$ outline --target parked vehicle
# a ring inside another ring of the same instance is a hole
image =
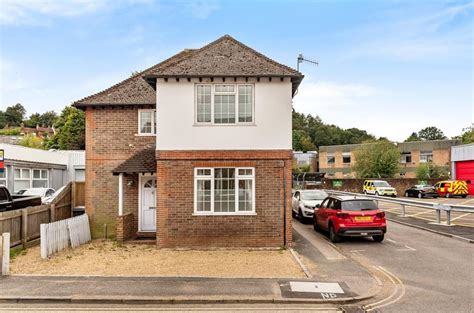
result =
[[[387,196],[396,197],[397,193],[396,189],[391,186],[390,185],[387,181],[381,180],[365,180],[363,188],[363,193],[366,194],[371,194],[379,196]]]
[[[405,197],[415,197],[422,198],[431,197],[436,198],[439,196],[434,187],[430,185],[414,185],[405,191]]]
[[[385,213],[379,209],[373,200],[364,198],[359,198],[352,196],[328,196],[315,211],[313,219],[313,224],[316,231],[320,229],[329,232],[330,241],[337,242],[343,237],[349,236],[354,237],[360,237],[371,236],[375,242],[383,242],[386,229]]]
[[[442,181],[435,184],[434,187],[440,197],[445,197],[447,198],[455,196],[459,196],[463,198],[466,198],[468,194],[468,189],[467,182],[463,180],[445,180],[447,181]]]
[[[55,190],[51,188],[29,188],[27,189],[23,189],[17,192],[17,194],[27,196],[40,196],[43,204],[48,203],[52,200]]]
[[[306,172],[302,173],[293,173],[293,188],[305,190],[306,189],[313,189],[317,188],[322,185],[322,181],[325,175],[325,173],[315,172]]]
[[[327,193],[321,190],[316,190],[300,190],[296,191],[293,195],[292,202],[292,213],[293,217],[298,217],[302,224],[306,220],[312,218],[316,207],[319,204],[328,196]]]
[[[11,195],[8,189],[4,186],[0,186],[0,212],[8,211],[25,208],[25,207],[41,205],[41,197],[39,196],[14,195]]]

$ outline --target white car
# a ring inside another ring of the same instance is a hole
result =
[[[313,190],[298,190],[294,192],[292,199],[292,213],[293,217],[298,217],[301,222],[303,222],[308,219],[312,219],[316,205],[321,204],[322,202],[328,195],[325,191],[319,190],[311,189]]]
[[[19,194],[27,196],[40,196],[43,204],[48,203],[53,199],[53,195],[55,194],[55,190],[51,188],[30,188],[26,189],[22,189],[16,193]]]

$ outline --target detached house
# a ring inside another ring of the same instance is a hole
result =
[[[140,237],[156,239],[158,247],[198,247],[203,246],[240,247],[281,246],[291,243],[292,98],[304,76],[300,73],[274,61],[226,35],[199,49],[186,49],[170,58],[103,91],[73,103],[86,113],[86,210],[90,217],[94,236],[102,236],[106,224],[110,233],[114,230],[118,241]]]

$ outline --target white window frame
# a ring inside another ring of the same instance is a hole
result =
[[[49,188],[49,172],[47,169],[37,168],[32,168],[30,174],[31,178],[31,182],[30,184],[31,188]],[[46,186],[44,187],[33,187],[33,182],[35,181],[46,181]],[[34,172],[36,171],[40,171],[40,178],[34,178]],[[45,171],[46,173],[46,178],[42,178],[42,172]]]
[[[404,164],[411,163],[412,163],[412,157],[411,153],[401,153],[401,156],[400,163]],[[410,157],[410,162],[407,161],[407,157]]]
[[[224,166],[220,167],[198,167],[194,168],[194,215],[256,215],[256,211],[255,206],[256,206],[255,179],[255,168],[251,167],[229,167]],[[215,180],[214,175],[214,168],[222,169],[220,168],[230,168],[235,169],[235,178],[234,176],[235,184],[235,212],[214,212],[214,184]],[[211,188],[211,196],[210,211],[197,211],[197,184],[199,180],[210,180]],[[252,180],[252,211],[239,211],[239,199],[238,194],[239,190],[238,185],[239,180]],[[252,171],[252,175],[239,175],[239,170],[243,169]],[[198,170],[210,170],[210,175],[197,175]]]
[[[156,110],[154,109],[139,109],[138,112],[138,135],[141,136],[156,136]],[[144,112],[151,112],[152,114],[151,133],[144,133],[140,130],[142,130],[141,119],[141,113]]]
[[[32,172],[30,168],[24,168],[16,167],[14,168],[13,169],[13,192],[15,192],[22,189],[17,189],[16,186],[15,187],[17,181],[27,181],[29,182],[29,186],[26,188],[32,188]],[[29,173],[29,178],[23,178],[23,171],[28,171]],[[20,178],[16,178],[15,175],[15,170],[20,170]]]
[[[425,151],[421,152],[420,150],[420,163],[426,163],[433,162],[433,152],[431,151]],[[430,159],[429,161],[429,157],[430,155]]]
[[[336,157],[334,153],[328,153],[327,156],[326,161],[327,159],[327,164],[335,164],[336,160]],[[333,162],[329,162],[330,157],[331,158],[333,159]]]
[[[5,184],[1,184],[0,182],[0,185],[2,185],[6,187],[8,187],[8,173],[7,166],[4,167],[3,175],[4,173],[4,178],[0,178],[0,181],[5,181]]]
[[[213,125],[218,126],[241,125],[255,125],[255,84],[243,83],[224,83],[203,83],[195,84],[194,93],[194,121],[195,125]],[[214,101],[215,95],[235,95],[235,123],[215,123],[214,116],[215,105]],[[198,122],[197,100],[198,96],[197,91],[199,86],[211,86],[211,122]],[[238,96],[239,96],[238,92],[239,86],[250,86],[252,90],[252,110],[252,122],[239,122],[239,114],[238,107],[239,103]],[[224,91],[226,92],[216,92],[215,90],[216,86],[221,86],[224,85],[231,85],[235,87],[233,92]]]

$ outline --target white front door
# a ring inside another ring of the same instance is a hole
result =
[[[141,212],[140,217],[140,231],[156,231],[156,177],[151,177],[143,176],[141,182],[141,203],[140,208]]]

